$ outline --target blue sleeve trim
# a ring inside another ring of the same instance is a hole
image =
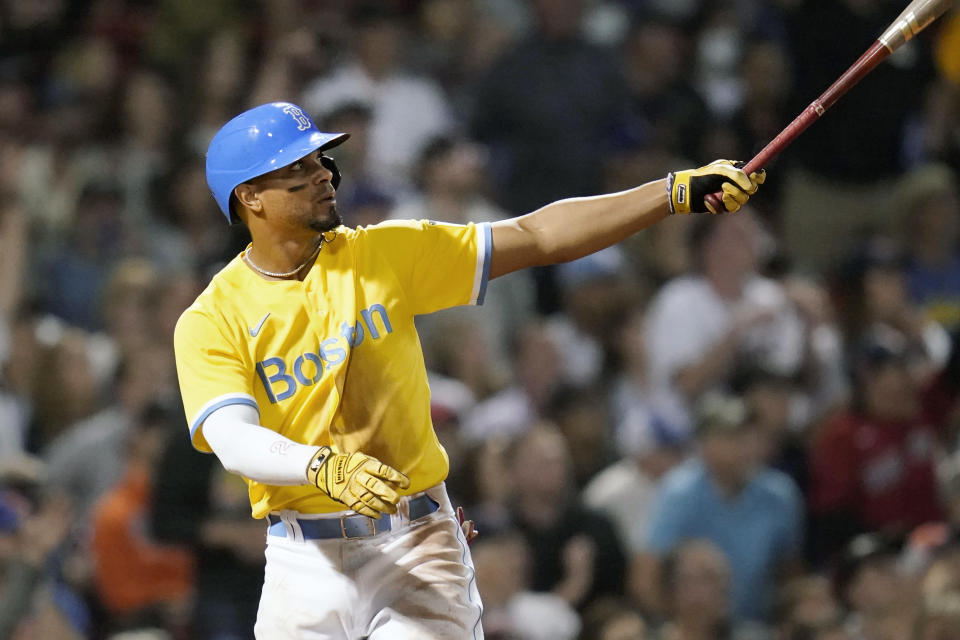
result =
[[[230,397],[216,403],[207,408],[201,415],[197,417],[190,429],[191,442],[195,449],[204,453],[210,453],[196,447],[195,440],[195,435],[197,431],[207,418],[215,411],[226,406],[241,404],[250,406],[254,408],[259,412],[259,407],[254,399],[247,397]]]
[[[482,305],[484,300],[490,273],[490,267],[492,247],[492,229],[490,223],[483,223],[482,225],[484,236],[484,247],[483,272],[482,276],[476,304]]]

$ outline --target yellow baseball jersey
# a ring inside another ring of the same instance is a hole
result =
[[[446,479],[449,461],[433,430],[430,415],[430,395],[421,347],[414,325],[414,316],[453,306],[482,303],[489,274],[491,232],[489,224],[456,225],[426,221],[393,221],[355,229],[339,227],[331,241],[325,242],[305,280],[264,280],[237,255],[212,281],[178,321],[174,340],[179,381],[193,445],[200,451],[211,452],[202,432],[203,421],[216,409],[231,404],[246,404],[259,409],[261,424],[299,443],[332,446],[336,451],[360,451],[376,457],[407,475],[412,483],[407,493],[417,493]],[[306,513],[341,512],[345,507],[311,486],[271,486],[247,479],[254,518],[287,508]]]

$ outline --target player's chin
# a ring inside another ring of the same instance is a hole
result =
[[[319,232],[327,232],[336,228],[342,224],[342,220],[337,209],[335,201],[331,200],[327,200],[320,203],[325,205],[325,211],[319,212],[317,216],[312,219],[309,226],[313,230]]]

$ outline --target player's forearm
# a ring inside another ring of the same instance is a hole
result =
[[[227,470],[258,482],[273,485],[308,485],[306,470],[318,447],[300,444],[255,423],[256,413],[252,408],[241,405],[234,405],[217,410],[203,423],[203,433],[211,448]]]
[[[590,254],[617,243],[665,218],[670,213],[665,180],[658,180],[626,191],[598,196],[560,200],[526,215],[496,223],[492,227],[493,233],[494,259],[491,265],[491,278],[523,268],[570,261]]]

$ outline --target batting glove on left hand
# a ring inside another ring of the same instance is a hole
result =
[[[741,207],[766,179],[765,171],[753,172],[749,176],[740,169],[741,164],[730,160],[717,160],[707,165],[696,169],[668,173],[667,186],[671,214],[704,213],[721,213],[705,200],[707,195],[716,192],[722,192],[722,201],[726,212],[737,212]]]
[[[322,446],[311,460],[307,469],[307,476],[309,480],[330,497],[360,514],[373,518],[379,518],[381,514],[392,514],[397,512],[396,505],[400,497],[398,491],[410,487],[410,480],[403,474],[373,457],[359,452],[349,453],[335,453],[329,446]]]

